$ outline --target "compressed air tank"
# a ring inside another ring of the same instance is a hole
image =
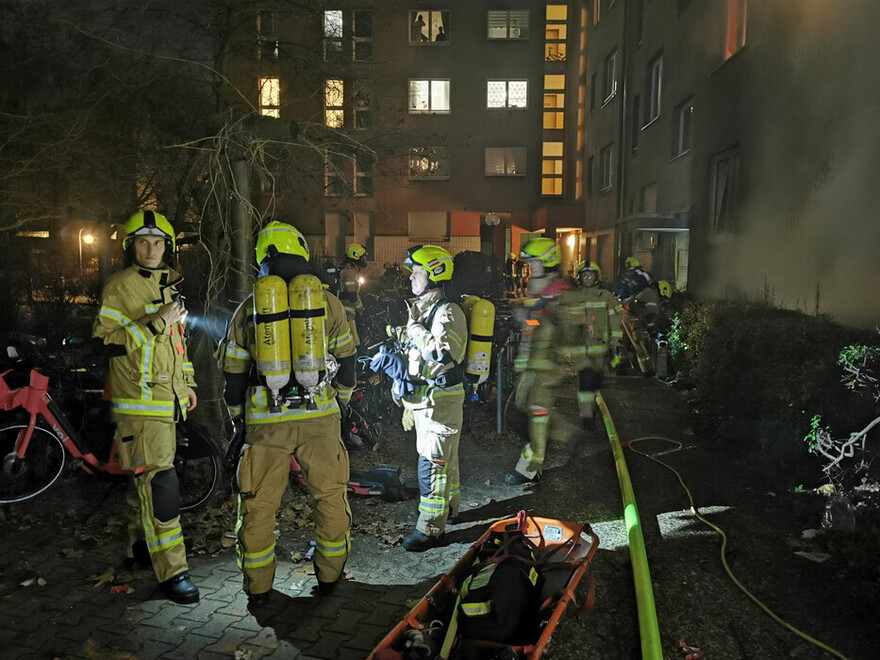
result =
[[[492,344],[494,329],[495,309],[494,304],[477,296],[467,296],[461,304],[466,316],[468,328],[468,339],[466,352],[465,373],[468,379],[475,384],[481,384],[487,380],[490,372]]]
[[[266,385],[272,394],[273,407],[278,408],[279,392],[289,384],[291,373],[291,348],[288,303],[288,288],[286,282],[280,277],[271,275],[258,278],[254,284],[253,291],[257,373],[265,379]]]
[[[290,281],[288,291],[290,315],[291,359],[295,379],[304,388],[308,389],[316,387],[322,376],[325,369],[326,341],[325,327],[326,309],[322,283],[315,275],[303,274],[295,277]]]

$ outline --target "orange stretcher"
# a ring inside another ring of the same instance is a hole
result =
[[[526,515],[523,510],[516,517],[499,521],[490,526],[485,533],[381,641],[368,656],[368,660],[474,659],[499,657],[532,660],[540,658],[569,602],[575,601],[575,589],[587,571],[599,545],[599,539],[588,525]],[[535,557],[535,565],[544,579],[540,597],[542,603],[534,640],[524,644],[509,645],[482,640],[463,639],[457,633],[457,613],[462,582],[471,574],[481,546],[492,534],[522,531]],[[578,613],[586,614],[592,607],[595,596],[594,580],[591,574],[588,578],[588,594]]]

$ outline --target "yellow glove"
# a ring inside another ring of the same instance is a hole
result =
[[[404,408],[402,416],[402,426],[405,431],[410,431],[414,429],[415,424],[414,419],[414,415],[412,410]]]

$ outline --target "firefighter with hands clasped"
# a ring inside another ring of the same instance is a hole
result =
[[[199,591],[190,579],[179,512],[179,484],[174,465],[176,446],[176,422],[196,407],[194,370],[187,354],[184,326],[186,311],[177,290],[183,278],[172,268],[176,248],[175,231],[163,214],[145,209],[133,215],[126,223],[123,244],[125,269],[107,280],[93,332],[106,345],[110,360],[109,382],[120,464],[131,476],[128,499],[133,515],[128,527],[129,546],[125,564],[130,569],[152,567],[164,592],[173,602],[187,604],[199,601]]]
[[[578,405],[582,425],[587,430],[595,430],[597,416],[596,393],[601,385],[609,362],[613,368],[620,361],[618,356],[611,357],[612,351],[622,339],[621,317],[622,309],[618,300],[611,292],[599,286],[601,282],[601,270],[597,263],[584,261],[580,264],[576,273],[580,288],[569,304],[562,300],[562,307],[566,312],[566,321],[563,325],[563,333],[570,335],[563,340],[564,344],[573,346],[572,357],[578,377]]]
[[[330,593],[343,572],[350,549],[351,514],[347,497],[349,459],[340,434],[340,410],[348,405],[355,382],[355,349],[345,311],[339,299],[327,291],[309,267],[309,250],[303,235],[292,225],[271,221],[257,236],[256,253],[260,271],[253,293],[235,311],[219,353],[226,383],[224,396],[232,418],[245,421],[246,438],[237,469],[239,500],[237,539],[238,560],[251,607],[267,603],[275,574],[275,519],[289,476],[291,454],[295,455],[302,469],[307,488],[316,501],[315,520],[316,550],[314,561],[319,596]]]
[[[404,539],[403,546],[408,551],[423,551],[438,545],[442,540],[447,522],[457,517],[460,505],[459,446],[464,400],[464,364],[468,332],[465,313],[455,301],[459,298],[450,290],[454,260],[445,249],[433,245],[419,245],[409,249],[403,265],[411,274],[411,290],[416,298],[411,302],[407,326],[388,327],[389,334],[399,340],[403,354],[377,353],[370,365],[374,371],[383,371],[395,380],[394,396],[404,407],[404,429],[415,429],[418,455],[419,513],[416,530]]]
[[[554,437],[564,444],[568,443],[570,429],[555,411],[555,403],[559,396],[558,390],[564,377],[562,361],[574,348],[563,344],[567,338],[562,331],[563,324],[569,322],[568,315],[560,305],[561,301],[577,296],[571,285],[559,276],[560,254],[555,241],[549,238],[541,237],[530,239],[522,249],[521,258],[529,264],[531,271],[527,295],[523,302],[524,326],[515,368],[520,374],[515,395],[516,406],[528,415],[529,441],[522,450],[514,472],[505,476],[505,484],[516,485],[539,481],[542,472],[548,437],[552,428]]]

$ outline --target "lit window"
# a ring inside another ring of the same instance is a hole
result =
[[[714,233],[729,233],[735,231],[737,226],[738,191],[739,169],[739,157],[738,150],[732,149],[721,153],[713,157],[711,163],[711,170],[710,213],[712,226]]]
[[[325,159],[325,187],[324,194],[328,197],[337,197],[346,195],[348,187],[346,175],[346,171],[349,166],[350,158],[342,154],[334,152],[327,152]]]
[[[372,95],[371,87],[367,82],[361,81],[357,81],[354,86],[353,102],[354,112],[354,130],[367,130],[373,127]]]
[[[662,80],[662,75],[663,65],[662,56],[656,56],[648,65],[646,87],[647,104],[646,111],[646,124],[656,119],[660,115],[661,109]]]
[[[747,7],[747,0],[727,0],[727,24],[725,45],[724,52],[724,60],[726,60],[741,49],[745,45],[746,37]]]
[[[409,80],[409,113],[450,113],[450,80]]]
[[[258,58],[269,57],[272,59],[278,59],[279,53],[279,43],[277,35],[276,20],[276,16],[274,12],[270,11],[259,11],[257,17],[258,51]]]
[[[487,83],[487,108],[527,108],[527,103],[528,92],[527,88],[528,84],[526,80],[489,80]]]
[[[578,158],[576,162],[575,185],[575,199],[580,201],[583,197],[583,167],[584,163],[582,158]]]
[[[613,184],[614,171],[613,152],[614,152],[613,143],[603,148],[600,153],[600,165],[601,169],[600,190],[604,191],[610,189]]]
[[[344,84],[342,80],[338,79],[327,79],[325,85],[324,94],[325,126],[332,128],[342,128],[344,125],[344,112],[343,108],[344,96]]]
[[[487,147],[485,150],[485,174],[488,176],[526,176],[526,165],[527,149],[524,147]]]
[[[604,93],[603,102],[607,102],[616,94],[617,88],[617,73],[616,69],[617,55],[616,49],[605,58],[603,73]]]
[[[408,162],[408,175],[410,179],[418,179],[445,180],[449,178],[450,166],[449,151],[448,147],[410,147]]]
[[[552,90],[565,91],[565,75],[559,74],[546,74],[544,77],[544,91],[550,91]]]
[[[488,10],[488,31],[487,35],[488,39],[527,39],[529,36],[529,14],[528,10]]]
[[[268,78],[260,78],[259,83],[259,110],[261,115],[276,118],[280,118],[280,79],[276,77],[270,77]]]
[[[566,61],[566,55],[567,23],[567,5],[547,5],[546,10],[545,41],[545,61]]]
[[[593,0],[593,25],[596,26],[600,22],[602,5],[603,0]]]
[[[692,99],[688,99],[675,108],[674,112],[675,122],[673,129],[673,140],[672,153],[673,157],[687,153],[691,147],[692,133],[693,111],[694,107]]]
[[[372,12],[368,10],[355,10],[352,17],[353,21],[353,33],[352,56],[354,61],[372,61],[373,57],[373,37]]]
[[[410,28],[410,35],[409,44],[414,45],[446,45],[451,40],[450,27],[451,16],[449,11],[419,10],[413,10],[409,12]]]
[[[542,153],[542,195],[547,196],[555,196],[562,195],[563,155],[563,142],[544,142]]]
[[[561,93],[544,93],[544,101],[543,124],[543,129],[560,129],[564,128],[564,103],[565,95]]]
[[[353,160],[355,161],[354,178],[354,195],[359,196],[369,196],[373,195],[373,165],[374,161],[371,156],[358,156]]]
[[[343,14],[342,10],[328,10],[323,12],[323,27],[324,59],[329,60],[337,59],[341,55],[342,51],[343,21]]]

